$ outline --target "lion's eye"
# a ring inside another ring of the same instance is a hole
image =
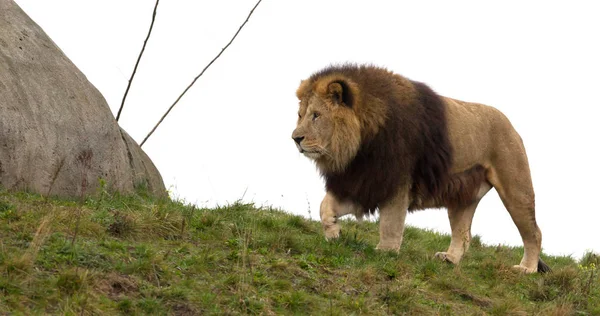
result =
[[[298,118],[302,118],[302,116],[299,112],[298,114]]]
[[[313,121],[317,119],[320,115],[319,113],[315,112],[314,112],[312,116],[312,119]]]

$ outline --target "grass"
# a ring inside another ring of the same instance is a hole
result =
[[[544,275],[520,275],[509,268],[520,260],[523,248],[482,245],[477,237],[460,266],[454,266],[432,259],[433,254],[448,247],[450,237],[411,227],[407,228],[400,254],[375,251],[378,232],[376,223],[344,222],[342,238],[333,242],[325,242],[319,223],[276,210],[238,203],[214,209],[201,209],[175,201],[151,199],[142,192],[129,196],[114,196],[105,192],[81,202],[45,198],[38,195],[0,191],[0,314],[146,314],[169,315],[225,314],[372,315],[404,314],[435,315],[530,315],[600,315],[600,280],[598,273],[600,258],[590,252],[579,263],[568,257],[543,256],[554,272]]]

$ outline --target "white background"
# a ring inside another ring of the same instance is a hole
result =
[[[297,214],[318,218],[318,206],[324,193],[323,184],[311,162],[298,153],[290,137],[296,121],[297,101],[294,94],[300,80],[330,63],[350,61],[383,65],[409,78],[427,83],[441,95],[493,105],[506,114],[523,138],[528,152],[537,199],[537,216],[546,253],[581,255],[586,250],[600,251],[598,185],[600,175],[598,109],[600,105],[600,13],[594,1],[505,1],[492,3],[477,1],[402,1],[264,0],[234,43],[185,96],[144,146],[175,196],[203,206],[223,205],[243,197],[260,205],[272,205]],[[161,0],[154,29],[119,122],[139,143],[177,96],[229,40],[255,4],[254,0],[172,1]],[[37,22],[104,95],[115,116],[150,22],[154,1],[17,0],[18,4]],[[521,245],[519,234],[494,190],[480,203],[472,229],[487,243]],[[409,224],[449,233],[445,210],[429,210],[408,215]]]

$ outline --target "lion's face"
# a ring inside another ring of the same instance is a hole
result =
[[[343,100],[343,85],[337,82],[331,82],[323,92],[318,89],[312,89],[298,94],[300,100],[297,125],[292,135],[299,152],[314,160],[322,171],[329,172],[341,172],[357,153],[360,143],[361,137],[359,121],[350,105]]]
[[[333,133],[332,114],[325,104],[324,100],[313,94],[305,101],[301,99],[298,117],[297,126],[292,135],[293,138],[299,151],[309,158],[316,160],[326,155],[330,154],[330,144]]]

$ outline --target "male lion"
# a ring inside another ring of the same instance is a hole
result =
[[[401,245],[406,212],[428,208],[447,207],[452,233],[451,243],[447,251],[436,253],[436,257],[457,265],[470,244],[472,219],[479,201],[492,187],[496,189],[519,231],[524,242],[524,257],[516,268],[527,273],[550,271],[549,267],[540,260],[542,234],[535,221],[534,193],[526,153],[522,140],[507,118],[495,108],[477,103],[470,103],[439,96],[423,83],[415,82],[382,68],[347,64],[323,69],[302,82],[296,93],[300,101],[297,126],[292,136],[300,152],[314,161],[325,180],[327,192],[321,204],[320,213],[326,239],[339,237],[340,227],[337,218],[351,213],[359,218],[378,209],[380,214],[380,239],[377,249],[398,251]]]

